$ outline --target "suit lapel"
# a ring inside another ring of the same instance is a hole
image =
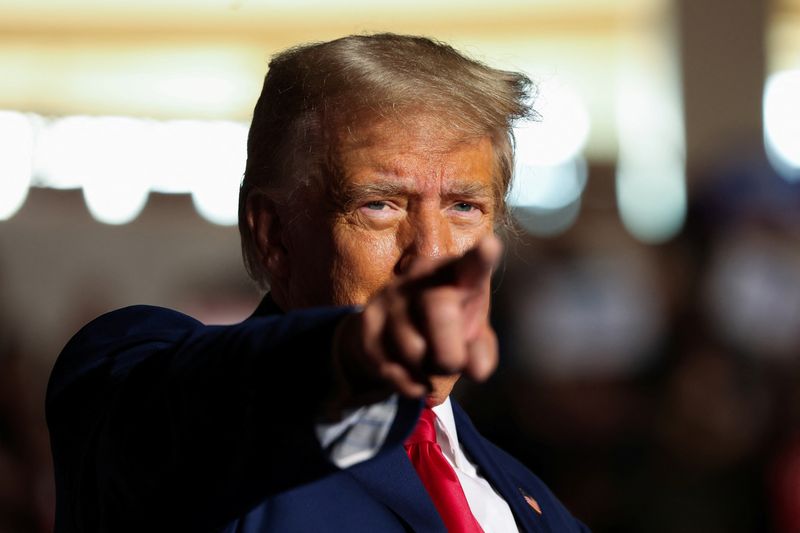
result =
[[[401,397],[398,401],[398,412],[387,436],[382,450],[376,457],[350,467],[346,471],[368,490],[367,492],[389,508],[410,526],[413,531],[437,532],[446,533],[446,528],[421,481],[406,454],[402,444],[415,425],[422,407],[422,402]]]
[[[458,434],[458,440],[471,459],[477,464],[480,473],[505,500],[511,509],[520,530],[531,533],[547,533],[552,531],[548,525],[546,516],[538,514],[525,500],[524,487],[519,487],[493,459],[493,454],[467,416],[457,403],[453,401],[452,406]],[[535,493],[530,495],[536,497]]]
[[[396,446],[371,459],[350,467],[347,472],[363,485],[370,494],[388,507],[411,527],[412,531],[439,532],[445,533],[446,529],[426,491],[402,447]]]

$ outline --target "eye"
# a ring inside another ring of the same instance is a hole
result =
[[[364,207],[370,210],[376,211],[380,211],[385,209],[384,208],[388,207],[386,203],[387,202],[379,201],[372,201],[365,204]]]
[[[462,212],[469,212],[477,208],[473,205],[469,203],[463,202],[461,202],[456,204],[452,207],[457,211]]]
[[[370,201],[364,201],[356,211],[363,219],[372,223],[378,222],[385,223],[398,219],[403,213],[402,208],[393,200],[372,200]]]

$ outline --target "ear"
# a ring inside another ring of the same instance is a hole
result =
[[[246,219],[251,233],[255,240],[262,266],[269,275],[271,282],[287,279],[289,271],[289,259],[287,249],[285,245],[283,227],[275,203],[270,199],[261,194],[253,195],[247,200]]]

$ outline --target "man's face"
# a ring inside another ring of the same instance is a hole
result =
[[[379,124],[361,131],[358,140],[348,137],[339,142],[338,157],[341,182],[338,186],[337,202],[322,197],[306,199],[304,212],[293,217],[282,216],[288,263],[284,307],[292,308],[320,305],[362,305],[396,276],[404,273],[417,257],[440,259],[461,255],[494,229],[496,199],[493,185],[495,162],[492,145],[488,137],[470,142],[444,143],[437,131],[419,127],[410,132]]]

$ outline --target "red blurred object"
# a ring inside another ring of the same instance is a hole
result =
[[[775,533],[795,533],[800,531],[800,433],[797,433],[790,439],[789,443],[776,458],[771,469],[769,482],[772,496],[772,504],[775,528]]]

